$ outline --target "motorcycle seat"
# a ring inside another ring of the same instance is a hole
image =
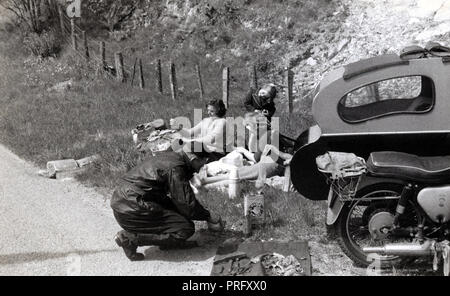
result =
[[[401,152],[388,151],[372,152],[366,163],[368,172],[375,176],[399,178],[406,181],[425,182],[438,183],[450,181],[450,156],[428,156],[424,157]]]

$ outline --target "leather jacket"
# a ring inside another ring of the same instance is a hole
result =
[[[209,212],[203,208],[196,198],[189,183],[191,177],[193,172],[186,157],[180,153],[170,152],[164,152],[155,156],[151,156],[125,174],[121,179],[112,196],[110,205],[116,211],[121,213],[140,212],[147,214],[151,212],[157,213],[164,209],[168,209],[176,211],[188,219],[199,220],[206,220],[209,216]]]

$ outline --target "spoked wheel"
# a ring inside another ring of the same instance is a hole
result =
[[[371,247],[382,246],[389,243],[404,242],[406,238],[395,238],[389,232],[394,220],[394,212],[399,199],[392,199],[368,201],[367,198],[384,197],[396,197],[400,196],[403,186],[398,184],[380,183],[365,188],[356,194],[357,201],[350,202],[344,206],[339,218],[335,223],[337,238],[339,244],[344,253],[358,265],[367,267],[376,259],[380,267],[389,267],[404,263],[404,259],[397,256],[388,256],[376,254],[368,254],[362,251],[362,247]],[[416,222],[415,217],[408,217],[407,224]]]

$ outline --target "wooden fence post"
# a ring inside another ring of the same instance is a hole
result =
[[[380,101],[381,97],[380,97],[378,84],[375,84],[373,88],[374,88],[374,94],[376,101]]]
[[[291,183],[291,176],[290,165],[287,165],[285,169],[283,185],[283,190],[284,192],[288,192],[290,191]]]
[[[289,113],[292,113],[293,111],[293,83],[294,73],[293,71],[289,69],[287,73],[287,87],[288,87],[287,91],[287,95],[288,103]]]
[[[71,34],[72,46],[74,50],[77,50],[77,41],[75,33],[75,21],[73,17],[71,20]]]
[[[258,90],[257,74],[257,70],[255,65],[253,65],[250,69],[250,87],[256,90],[257,88]]]
[[[62,9],[60,5],[57,5],[59,18],[60,27],[61,33],[64,37],[65,34],[65,30],[64,23],[63,13]]]
[[[195,67],[196,69],[198,84],[200,92],[200,98],[203,102],[204,98],[204,91],[202,79],[200,67],[198,64]]]
[[[136,69],[137,57],[136,57],[134,62],[133,69],[131,84],[133,86],[135,75]]]
[[[84,54],[86,59],[89,59],[89,50],[87,41],[86,32],[84,31],[82,31],[82,37],[84,50]]]
[[[53,16],[55,16],[54,12],[52,8],[52,5],[51,0],[46,0],[44,5],[45,5],[46,8],[49,13]]]
[[[48,0],[44,0],[42,6],[43,4],[44,11],[46,14],[50,16],[52,14],[50,4]]]
[[[366,89],[368,96],[374,98],[376,102],[380,100],[380,96],[379,92],[378,85],[379,84],[375,83],[367,86]]]
[[[175,65],[171,60],[170,65],[170,72],[169,70],[170,76],[169,74],[170,82],[170,86],[172,98],[174,100],[178,99],[177,98],[177,87],[176,72]]]
[[[37,4],[35,0],[34,2],[35,8],[36,23],[37,22],[39,29],[40,29],[42,25],[41,20],[42,15],[41,4],[42,1],[39,1]]]
[[[49,10],[53,10],[53,6],[52,0],[47,0],[46,3],[46,5]],[[53,12],[55,11],[51,11]]]
[[[141,89],[144,89],[145,86],[143,72],[142,61],[143,60],[139,59],[139,84]]]
[[[106,69],[107,65],[106,60],[106,45],[104,41],[101,41],[100,44],[100,50],[101,66],[100,64],[101,69],[107,70]]]
[[[224,103],[226,108],[228,108],[229,104],[228,105],[229,95],[229,67],[225,67],[223,70],[222,81],[222,86],[223,94],[222,99]]]
[[[157,88],[160,94],[163,94],[162,76],[161,61],[159,58],[157,61],[156,71],[157,77]]]
[[[124,70],[123,63],[123,58],[122,53],[118,52],[116,54],[115,52],[115,57],[116,75],[117,75],[116,77],[117,81],[121,82],[125,82]]]

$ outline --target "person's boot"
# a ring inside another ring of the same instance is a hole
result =
[[[118,246],[123,248],[125,254],[130,261],[140,261],[144,259],[145,258],[144,254],[140,253],[137,253],[137,248],[138,246],[136,242],[136,235],[135,235],[124,230],[122,230],[117,233],[114,239]]]

